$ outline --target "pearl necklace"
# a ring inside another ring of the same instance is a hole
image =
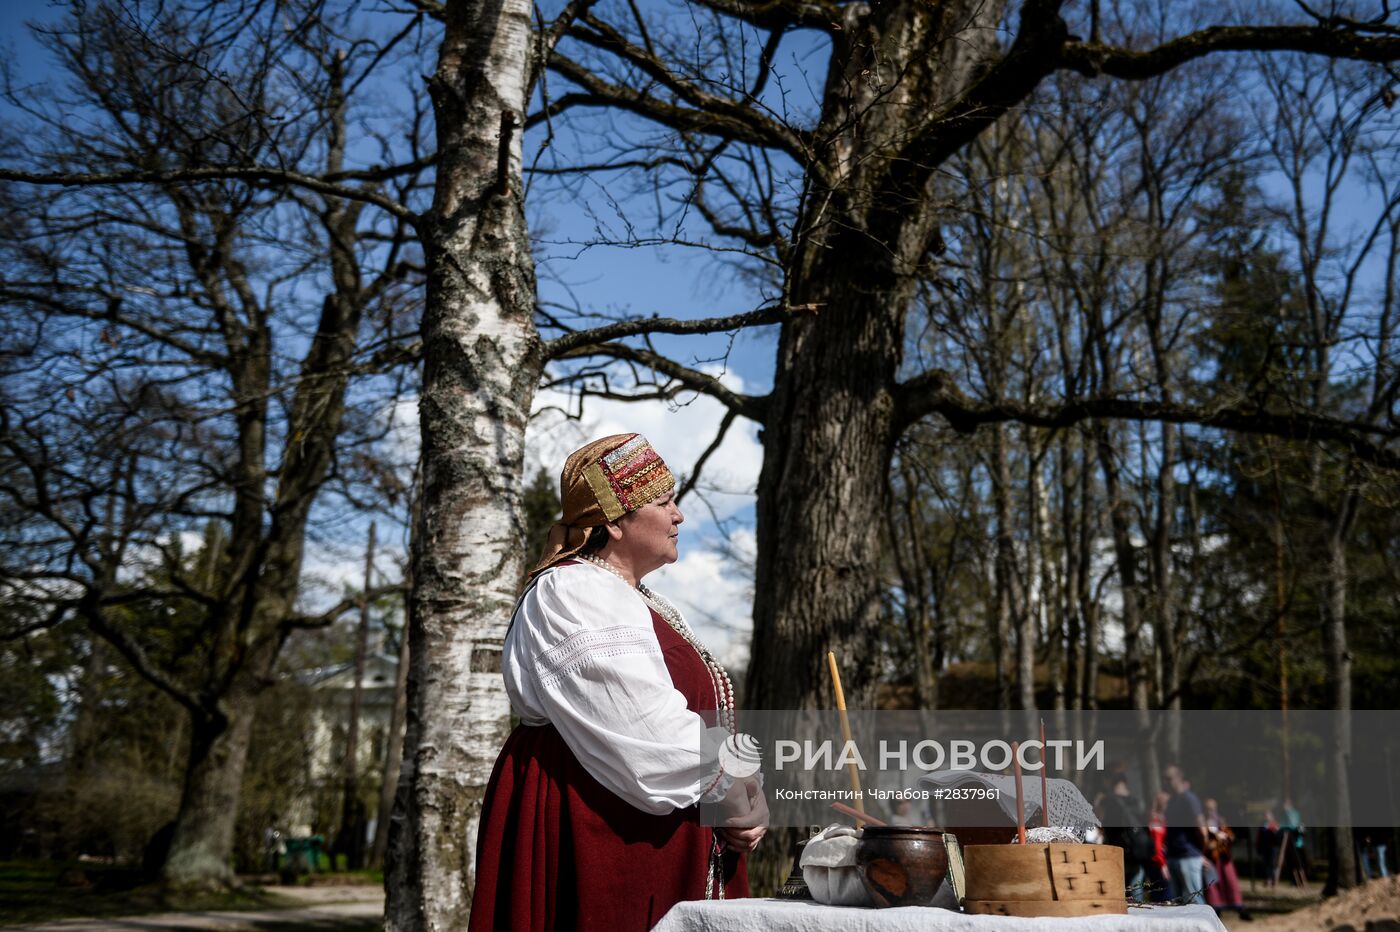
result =
[[[722,666],[699,640],[675,607],[668,600],[638,581],[634,588],[668,625],[694,649],[706,667],[715,697],[719,724],[733,735],[737,734],[737,718],[732,682]],[[632,586],[620,571],[602,559],[590,554],[576,557],[608,572]]]

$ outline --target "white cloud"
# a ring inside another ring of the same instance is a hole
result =
[[[756,425],[739,419],[731,427],[723,443],[707,460],[700,483],[705,503],[692,494],[681,503],[687,519],[682,527],[681,560],[648,576],[647,583],[678,606],[705,645],[729,668],[746,665],[752,626],[751,568],[756,548],[747,510],[751,507],[763,458]],[[618,433],[643,433],[682,482],[718,433],[726,408],[707,396],[686,396],[679,405],[589,398],[580,417],[572,419],[563,412],[578,415],[575,400],[560,392],[542,391],[535,400],[535,414],[527,435],[527,473],[543,466],[551,476],[558,476],[568,453],[595,438]],[[744,381],[735,374],[715,371],[727,388],[743,393]],[[729,524],[727,554],[716,520]]]
[[[546,389],[537,395],[534,407],[535,414],[527,434],[527,461],[530,473],[542,465],[550,475],[558,476],[568,453],[592,439],[617,433],[643,433],[680,479],[691,474],[697,461],[716,436],[726,410],[720,402],[703,395],[683,395],[680,405],[657,402],[627,402],[589,397],[579,419],[571,419],[564,413],[577,414],[577,401],[563,393]],[[707,462],[700,482],[718,518],[723,520],[752,505],[762,458],[757,426],[743,419],[733,423],[724,441]],[[738,375],[716,371],[725,387],[743,393],[745,384]],[[697,517],[703,509],[697,501],[691,506]]]
[[[408,464],[411,468],[416,461],[421,441],[419,417],[419,397],[415,394],[397,399],[387,410],[384,415],[388,422],[388,434],[385,441],[396,462]]]
[[[707,460],[699,486],[705,501],[692,494],[681,503],[687,518],[682,530],[682,559],[649,577],[647,582],[676,604],[704,642],[727,667],[745,664],[752,625],[751,571],[754,546],[749,514],[763,457],[756,424],[740,419],[732,425],[722,445]],[[576,399],[562,392],[545,389],[536,394],[526,441],[526,482],[541,466],[556,480],[569,453],[593,439],[610,434],[636,432],[644,434],[681,480],[693,472],[696,462],[716,436],[727,409],[709,396],[685,394],[674,404],[653,401],[629,402],[589,397],[581,413]],[[360,585],[359,557],[325,545],[307,548],[305,574],[308,587],[303,600],[312,605],[334,602],[347,587]],[[384,413],[391,425],[390,445],[410,464],[415,460],[418,443],[418,398],[403,398]],[[707,369],[732,391],[745,392],[744,379],[715,367]],[[726,522],[729,542],[726,554],[716,520]],[[532,553],[538,542],[526,544]]]
[[[677,606],[699,638],[731,672],[737,667],[746,666],[752,629],[752,578],[736,561],[748,566],[753,564],[755,543],[753,532],[745,528],[731,534],[729,543],[733,556],[726,555],[716,545],[718,541],[693,538],[693,544],[688,542],[682,527],[681,560],[661,569],[647,579],[647,583]]]
[[[693,472],[696,462],[716,436],[726,410],[721,403],[705,395],[685,394],[675,404],[653,401],[631,402],[589,397],[581,413],[576,399],[563,392],[547,389],[536,393],[526,440],[526,480],[542,466],[550,476],[557,477],[568,454],[591,440],[614,433],[643,433],[681,480]],[[740,418],[731,427],[720,447],[707,460],[700,487],[718,519],[724,520],[752,505],[762,458],[757,425]],[[414,463],[419,442],[418,398],[403,398],[384,413],[390,428],[388,443],[401,463]],[[715,367],[707,369],[732,391],[745,392],[744,379]],[[690,506],[696,515],[709,511],[697,501]]]
[[[309,540],[303,559],[301,583],[297,609],[307,613],[325,611],[343,599],[347,593],[359,591],[364,584],[364,566],[366,538],[356,540],[349,536],[343,541]],[[398,529],[388,530],[382,520],[378,526],[374,562],[374,585],[402,581],[404,567],[407,563],[406,541]],[[366,520],[358,531],[367,534],[368,524]]]

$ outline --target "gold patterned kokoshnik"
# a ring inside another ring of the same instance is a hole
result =
[[[675,487],[674,477],[662,459],[642,435],[634,435],[584,469],[584,474],[608,522],[615,521],[623,515],[670,493]]]
[[[560,562],[578,554],[588,543],[591,529],[617,520],[627,513],[669,495],[675,487],[674,478],[662,459],[640,434],[628,433],[599,438],[570,454],[561,473],[560,494],[563,515],[551,528],[540,558],[531,572],[531,577]]]

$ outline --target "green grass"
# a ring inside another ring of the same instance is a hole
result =
[[[67,918],[106,917],[168,911],[278,909],[300,905],[284,897],[255,888],[223,893],[185,895],[173,900],[163,896],[158,884],[144,883],[139,870],[87,863],[40,861],[10,861],[0,864],[0,925],[23,924]],[[81,871],[83,877],[77,878],[71,871]],[[86,880],[75,885],[72,880]]]
[[[351,871],[344,870],[333,873],[320,872],[312,874],[303,874],[298,877],[297,882],[299,886],[335,886],[362,885],[382,887],[384,883],[383,870],[366,870]]]

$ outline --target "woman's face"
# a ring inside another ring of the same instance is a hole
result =
[[[616,522],[622,536],[612,543],[610,550],[614,556],[628,562],[638,580],[648,573],[678,559],[678,528],[685,518],[672,497],[668,495],[625,515]]]

